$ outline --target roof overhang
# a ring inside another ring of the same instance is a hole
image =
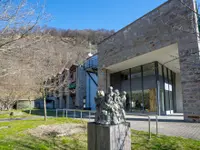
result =
[[[177,73],[181,72],[180,71],[180,65],[178,57],[179,57],[178,50],[178,44],[176,43],[171,45],[170,45],[166,47],[160,48],[162,49],[155,50],[151,52],[149,52],[145,54],[135,57],[119,63],[106,67],[106,69],[107,69],[112,73],[128,69],[128,68],[132,68],[138,66],[150,63],[156,61],[157,61],[173,71]]]

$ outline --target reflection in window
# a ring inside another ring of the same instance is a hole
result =
[[[141,66],[137,66],[139,67],[135,67],[131,69],[131,76],[130,74],[131,78],[131,108],[130,106],[131,111],[139,111],[143,110],[143,102],[142,87],[142,83],[141,70]]]
[[[112,74],[111,75],[111,84],[114,88],[115,89],[119,89],[120,92],[125,91],[127,92],[126,111],[140,111],[153,112],[157,112],[158,108],[161,109],[158,111],[163,114],[172,110],[173,110],[174,94],[173,95],[174,89],[174,78],[173,80],[174,73],[170,70],[164,66],[158,63],[158,74],[156,74],[156,63],[154,62],[155,63],[150,63],[145,65],[136,67],[119,72]],[[159,106],[156,105],[159,100]],[[158,96],[156,95],[159,94]]]
[[[165,90],[170,91],[172,91],[172,85],[167,83],[165,83]]]
[[[128,112],[130,108],[130,103],[131,105],[130,100],[131,100],[130,97],[131,99],[130,86],[130,73],[128,68],[127,70],[121,71],[121,92],[124,91],[128,92],[127,93],[126,99],[127,97],[125,107],[127,108],[125,108]]]
[[[155,67],[155,63],[149,63],[151,64],[147,64],[143,66],[143,80],[144,96],[144,110],[148,112],[156,112],[157,108],[156,97],[156,84]]]
[[[114,88],[115,89],[119,89],[117,90],[121,91],[121,72],[119,72],[111,74],[110,79],[112,88],[113,86]]]

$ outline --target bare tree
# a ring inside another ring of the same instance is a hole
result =
[[[12,60],[5,62],[4,59],[7,59],[6,55],[8,56],[17,54],[20,48],[21,50],[23,46],[24,48],[31,44],[30,42],[26,44],[21,44],[22,40],[28,36],[32,35],[32,43],[36,42],[39,40],[37,36],[33,36],[37,31],[37,25],[43,20],[47,20],[48,16],[45,12],[45,6],[43,2],[38,1],[34,3],[30,3],[26,0],[13,1],[11,0],[0,0],[0,54],[2,59],[0,66],[0,77],[2,81],[4,81],[6,76],[9,75],[11,80],[13,76],[21,74],[24,71],[28,70],[24,68],[18,69],[13,69],[11,62]],[[5,109],[10,108],[14,105],[17,99],[23,97],[23,90],[19,91],[16,87],[23,89],[27,85],[19,84],[12,84],[11,81],[7,80],[8,82],[2,82],[0,86],[5,87],[9,85],[9,88],[5,91],[1,93],[0,105]],[[6,93],[3,96],[2,93]]]
[[[44,119],[46,122],[47,118],[47,113],[46,102],[47,98],[49,95],[49,93],[52,93],[53,96],[57,98],[58,96],[57,92],[60,93],[64,92],[63,91],[63,88],[66,87],[67,89],[68,76],[68,72],[66,69],[71,63],[72,65],[72,59],[74,62],[72,55],[72,53],[68,52],[62,55],[52,55],[51,53],[58,51],[56,47],[49,47],[49,52],[47,53],[40,48],[40,50],[39,51],[41,56],[43,56],[42,60],[37,58],[38,55],[34,57],[34,66],[38,66],[44,63],[43,67],[34,67],[35,73],[36,71],[35,80],[35,86],[31,89],[34,91],[43,99],[44,113]],[[65,63],[63,66],[63,56],[65,59]],[[57,61],[55,62],[51,62],[50,60]],[[60,64],[60,67],[58,67],[58,64]],[[62,73],[65,72],[65,74]]]
[[[1,112],[3,110],[9,110],[13,108],[14,107],[12,106],[16,104],[18,99],[20,99],[25,93],[26,95],[25,91],[23,92],[19,92],[15,89],[18,87],[13,86],[15,87],[10,87],[12,88],[8,90],[10,91],[5,92],[3,96],[1,93],[0,98],[0,108]]]
[[[34,4],[29,3],[25,0],[14,1],[10,0],[1,0],[0,3],[0,50],[3,51],[14,49],[14,47],[13,42],[17,41],[25,37],[30,34],[42,19],[43,21],[43,18],[48,16],[45,14],[44,4],[42,4],[38,2]]]

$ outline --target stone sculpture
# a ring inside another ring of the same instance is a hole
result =
[[[126,92],[124,92],[120,95],[119,91],[117,90],[116,89],[113,93],[113,87],[111,87],[109,88],[109,92],[110,93],[106,94],[102,91],[98,91],[97,93],[97,97],[95,99],[96,105],[96,109],[95,122],[99,124],[110,125],[114,125],[119,124],[125,122],[125,113],[124,108],[126,100]]]

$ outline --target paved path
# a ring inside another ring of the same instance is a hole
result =
[[[200,123],[195,123],[177,122],[159,122],[158,125],[159,134],[161,134],[171,136],[182,136],[180,137],[195,139],[200,140]],[[133,120],[128,122],[132,123],[131,124],[131,128],[136,130],[147,131],[148,133],[148,121],[137,121]],[[156,133],[156,123],[157,122],[153,121],[151,123],[151,131],[154,133]]]

